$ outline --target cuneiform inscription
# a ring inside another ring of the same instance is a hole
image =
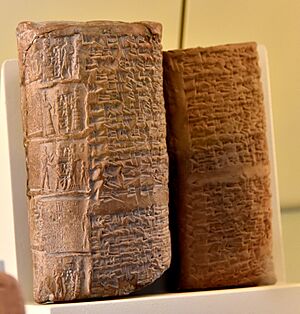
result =
[[[59,193],[71,191],[76,191],[89,192],[89,171],[87,155],[88,153],[88,147],[84,139],[71,142],[66,140],[62,141],[49,142],[45,143],[37,141],[29,142],[28,149],[28,156],[34,161],[31,165],[29,162],[29,193]]]
[[[89,284],[88,278],[86,275],[86,271],[89,266],[89,255],[81,254],[73,255],[75,254],[55,255],[41,252],[33,255],[33,262],[36,266],[34,270],[34,279],[39,279],[37,283],[36,290],[42,298],[48,298],[49,302],[56,300],[68,300],[77,299],[83,296],[87,297],[89,292],[87,288]],[[50,263],[56,267],[46,268],[41,266]]]
[[[44,83],[53,83],[53,81],[69,80],[78,78],[79,73],[78,44],[80,37],[79,35],[54,37],[45,35],[41,39],[34,41],[31,48],[27,53],[25,65],[26,69],[25,74],[26,83],[37,81]]]
[[[168,261],[168,257],[163,254],[164,247],[169,245],[168,224],[168,210],[167,206],[160,207],[154,206],[144,208],[138,208],[132,211],[130,215],[126,213],[120,213],[112,215],[92,215],[91,220],[91,243],[93,270],[92,288],[95,292],[100,290],[102,294],[109,294],[110,289],[124,289],[123,293],[132,289],[132,284],[135,283],[139,286],[143,286],[152,277],[158,277]],[[160,241],[163,245],[160,247],[155,244]],[[121,284],[123,282],[127,282],[127,285]],[[156,257],[162,255],[161,259]],[[101,285],[96,284],[99,281]]]
[[[180,256],[180,286],[185,289],[201,289],[230,286],[266,284],[274,282],[272,260],[270,192],[270,174],[263,98],[256,47],[254,43],[206,48],[197,48],[165,53],[165,73],[167,114],[169,121],[169,150],[176,172],[172,173],[171,184],[173,188],[175,208],[178,215]]]
[[[22,63],[24,128],[28,175],[28,195],[30,199],[30,216],[35,273],[35,299],[39,302],[65,300],[77,298],[126,294],[155,280],[168,267],[170,260],[170,243],[168,227],[168,159],[165,140],[166,128],[162,84],[162,60],[159,24],[93,23],[84,24],[26,24],[25,28],[32,27],[35,39],[28,44],[21,42],[26,48],[21,54]],[[72,295],[68,291],[71,286],[75,291]]]
[[[67,136],[70,134],[75,134],[80,135],[86,127],[86,93],[83,84],[57,84],[53,87],[49,88],[40,88],[35,83],[27,87],[26,86],[27,96],[27,105],[28,111],[26,125],[27,134],[29,138],[48,137],[60,137]],[[36,86],[34,89],[32,85]]]
[[[87,198],[67,198],[56,199],[53,197],[46,198],[40,197],[35,197],[31,201],[32,212],[30,216],[30,224],[34,227],[32,237],[32,249],[39,251],[44,251],[48,253],[86,252],[88,252],[88,236],[89,230],[86,209],[88,202]],[[43,228],[43,224],[47,224],[47,228]],[[59,233],[56,231],[60,229],[60,226],[63,226]]]

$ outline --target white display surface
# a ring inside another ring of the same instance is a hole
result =
[[[144,297],[125,298],[116,300],[83,302],[51,305],[33,305],[32,296],[32,270],[27,219],[25,161],[21,120],[19,78],[17,60],[8,60],[3,64],[1,75],[0,122],[1,128],[0,145],[1,149],[0,160],[1,185],[0,189],[1,193],[0,248],[0,266],[8,273],[17,278],[21,285],[27,305],[26,309],[28,314],[39,313],[67,313],[77,314],[82,313],[107,313],[111,314],[118,313],[235,313],[300,313],[300,284],[296,285],[284,285],[285,275],[281,230],[281,221],[278,192],[271,103],[268,70],[267,54],[264,46],[259,46],[259,51],[265,100],[267,121],[267,130],[271,171],[272,206],[273,210],[273,251],[276,275],[278,282],[275,286],[252,288],[231,289],[205,292],[166,294]],[[290,304],[297,305],[298,312],[292,309]]]
[[[264,45],[258,45],[259,60],[261,71],[261,76],[264,98],[265,111],[266,115],[267,135],[271,174],[272,209],[273,211],[272,221],[273,241],[273,252],[275,271],[278,282],[285,282],[286,280],[284,257],[282,233],[281,215],[279,197],[278,183],[277,170],[276,155],[274,134],[272,109],[271,94],[269,75],[268,60],[267,51]]]
[[[231,289],[225,290],[167,294],[115,300],[86,302],[65,304],[39,305],[27,305],[26,309],[28,314],[300,314],[300,283],[293,285],[279,285],[263,287]]]

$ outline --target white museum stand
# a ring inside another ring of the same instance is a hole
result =
[[[264,47],[259,45],[259,50],[266,109],[269,151],[271,166],[271,173],[273,220],[273,253],[278,283],[273,286],[208,291],[184,293],[170,293],[139,297],[129,297],[109,300],[41,305],[35,304],[32,298],[32,270],[27,219],[26,192],[26,178],[20,105],[18,64],[16,60],[8,60],[3,64],[1,73],[0,118],[1,131],[0,142],[1,151],[0,158],[1,187],[0,254],[0,271],[3,270],[17,278],[22,288],[26,304],[26,314],[50,314],[109,313],[154,314],[182,313],[186,314],[201,313],[209,314],[260,313],[285,313],[300,313],[300,284],[289,285],[285,283],[284,259],[282,245],[280,209],[278,195],[276,165],[268,70],[267,55]]]

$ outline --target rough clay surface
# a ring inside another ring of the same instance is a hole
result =
[[[24,22],[19,25],[17,31],[22,97],[22,108],[28,179],[28,195],[34,275],[34,297],[37,302],[60,301],[127,294],[153,282],[168,268],[170,261],[170,243],[168,223],[168,158],[166,148],[166,129],[162,82],[161,24],[149,22],[132,23],[112,22],[98,22],[76,23],[59,22],[39,23]]]
[[[0,314],[25,314],[24,303],[21,291],[19,285],[16,280],[12,277],[4,273],[0,272]]]
[[[171,195],[174,195],[174,201],[177,217],[180,264],[180,287],[184,289],[200,289],[234,286],[269,284],[275,281],[272,259],[269,163],[267,147],[265,117],[256,43],[243,44],[172,51],[164,53],[164,82],[167,116],[170,169]]]

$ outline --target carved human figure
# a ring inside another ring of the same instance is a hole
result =
[[[61,67],[60,78],[63,80],[65,72],[67,75],[65,76],[71,77],[72,73],[71,72],[71,56],[72,52],[68,50],[70,49],[70,48],[67,41],[66,41],[61,48]]]
[[[50,135],[55,134],[55,131],[53,123],[52,115],[51,110],[52,110],[52,106],[50,102],[48,101],[46,93],[44,93],[44,101],[43,106],[44,104],[44,111],[43,109],[44,115],[44,134],[46,135]]]
[[[66,291],[65,292],[64,277],[62,272],[55,269],[54,272],[55,287],[55,291],[57,294],[57,296],[55,297],[61,298],[65,295]]]
[[[46,189],[50,189],[49,175],[49,171],[53,164],[54,156],[53,154],[48,153],[47,146],[44,146],[44,150],[41,157],[41,172],[42,176],[41,181],[41,188],[43,189],[48,188]]]
[[[54,46],[52,50],[53,52],[52,56],[53,60],[53,62],[52,60],[54,66],[53,71],[54,77],[57,78],[60,76],[61,70],[61,51],[59,47],[60,46]]]
[[[88,185],[88,172],[86,170],[86,165],[85,161],[81,160],[80,163],[80,176],[79,183],[80,187],[84,188],[84,187]]]

